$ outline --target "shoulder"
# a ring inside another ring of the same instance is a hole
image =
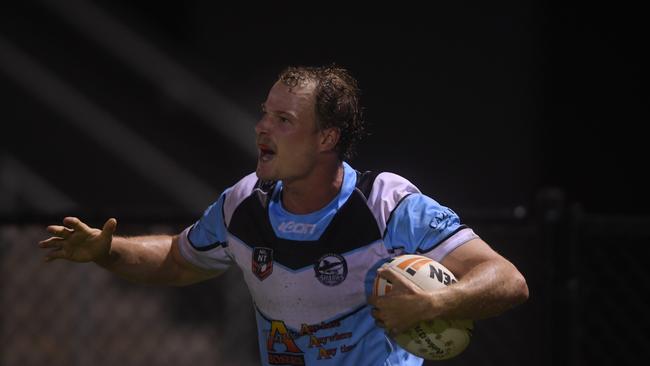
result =
[[[225,196],[226,204],[230,203],[231,204],[236,201],[240,201],[250,195],[255,187],[258,181],[258,176],[254,172],[247,175],[241,179],[236,183],[225,191]]]
[[[371,186],[368,196],[369,203],[373,203],[376,201],[383,201],[387,203],[397,203],[406,196],[415,193],[420,193],[420,191],[415,185],[405,178],[394,173],[388,172],[382,172],[377,174]]]
[[[387,221],[388,221],[393,211],[404,199],[412,194],[420,194],[419,190],[415,185],[405,178],[397,174],[389,172],[366,172],[359,175],[357,189],[365,197],[368,207],[374,216],[381,232],[385,230]]]
[[[229,195],[250,195],[259,180],[255,172],[252,172],[239,180],[239,181],[229,188]]]
[[[224,215],[226,219],[226,223],[228,223],[232,214],[239,205],[247,198],[252,195],[252,194],[259,185],[259,180],[255,172],[253,172],[244,177],[224,192],[224,200],[223,207]]]

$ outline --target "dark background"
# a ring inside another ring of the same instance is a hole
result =
[[[403,174],[439,200],[459,209],[493,208],[498,209],[530,205],[536,193],[544,187],[557,187],[589,211],[647,213],[648,194],[644,194],[644,135],[639,128],[648,120],[647,59],[644,55],[645,26],[635,8],[587,5],[507,2],[433,5],[430,9],[412,7],[328,5],[309,10],[287,5],[226,6],[206,1],[164,3],[97,1],[90,2],[226,97],[256,120],[259,105],[280,70],[287,65],[321,65],[335,62],[346,67],[359,79],[372,132],[353,164],[360,169],[382,169]],[[218,192],[254,167],[254,160],[202,124],[191,108],[185,108],[88,34],[90,29],[77,26],[62,14],[88,18],[78,7],[25,2],[2,11],[2,37],[165,153]],[[179,212],[180,205],[103,149],[95,147],[88,137],[66,123],[66,118],[44,104],[10,78],[6,67],[2,76],[3,126],[2,150],[31,167],[85,209],[123,214],[155,206],[170,212]],[[30,212],[29,208],[17,204],[13,211]]]
[[[135,224],[134,233],[148,224],[165,223],[173,231],[191,224],[221,191],[255,168],[253,128],[260,104],[280,71],[287,65],[318,65],[336,63],[347,68],[359,79],[371,132],[351,165],[360,170],[384,170],[402,174],[439,202],[451,207],[497,249],[519,266],[531,286],[530,303],[490,322],[498,338],[516,343],[495,342],[489,331],[477,335],[467,363],[488,364],[490,351],[500,365],[538,362],[542,364],[597,364],[607,358],[592,350],[614,347],[609,356],[625,365],[641,363],[634,346],[610,346],[621,341],[588,341],[590,332],[605,333],[620,322],[618,307],[577,319],[600,298],[599,292],[584,285],[577,291],[572,280],[606,288],[602,296],[622,296],[636,308],[645,303],[633,296],[612,294],[619,284],[606,281],[614,276],[592,269],[610,260],[632,271],[622,277],[648,279],[647,271],[634,258],[645,257],[649,204],[645,124],[649,121],[647,23],[639,9],[625,5],[566,2],[461,2],[420,5],[405,3],[380,5],[267,3],[236,6],[207,1],[145,2],[95,0],[87,2],[28,1],[0,6],[0,90],[2,129],[0,136],[0,215],[6,226],[41,225],[74,213],[99,226],[107,216]],[[183,188],[169,164],[159,167],[137,142],[141,140],[208,189]],[[250,131],[248,147],[236,142],[222,129],[212,129],[206,121]],[[147,74],[170,61],[186,74]],[[591,318],[597,323],[603,313],[615,316],[602,332],[588,327]],[[213,104],[188,78],[224,98],[223,104]],[[120,128],[106,131],[97,116],[110,117]],[[152,61],[137,52],[151,46],[160,57]],[[634,329],[632,345],[647,341],[647,333]],[[229,118],[224,105],[250,118]],[[647,316],[639,309],[640,322],[647,331]],[[205,105],[214,113],[206,118]],[[618,259],[620,251],[632,256]]]

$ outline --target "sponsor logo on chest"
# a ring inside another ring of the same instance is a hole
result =
[[[278,226],[278,230],[283,233],[307,234],[313,234],[316,228],[316,224],[301,223],[293,221],[284,221]]]

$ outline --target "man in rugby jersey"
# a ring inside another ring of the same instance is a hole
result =
[[[283,71],[262,105],[262,116],[255,129],[259,154],[256,170],[223,192],[197,222],[176,236],[155,235],[125,238],[113,235],[118,221],[109,218],[102,229],[91,228],[75,217],[64,218],[62,226],[48,226],[52,237],[39,243],[41,247],[51,249],[46,258],[95,263],[129,280],[174,285],[187,285],[215,277],[235,264],[241,268],[255,305],[261,362],[265,365],[420,365],[423,361],[402,349],[386,333],[399,332],[422,320],[437,318],[479,319],[496,315],[524,301],[529,294],[524,278],[512,264],[494,251],[469,228],[463,225],[455,213],[422,193],[406,179],[388,172],[358,172],[346,162],[364,132],[357,82],[346,70],[334,66],[317,68],[291,67]],[[394,283],[390,295],[371,298],[371,285],[381,265],[391,258],[405,253],[417,253],[439,261],[456,275],[458,282],[432,294],[419,290],[390,271],[381,270],[380,274]]]

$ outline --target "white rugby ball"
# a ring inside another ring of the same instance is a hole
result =
[[[465,350],[471,339],[473,328],[473,320],[447,320],[437,319],[419,323],[406,331],[395,336],[395,341],[402,347],[411,353],[428,360],[445,360],[456,356]],[[389,266],[426,291],[434,290],[456,282],[455,276],[449,270],[439,263],[427,257],[418,255],[401,255],[386,263],[382,267]],[[376,276],[373,288],[373,293],[378,296],[382,296],[390,292],[392,284],[383,278]]]

